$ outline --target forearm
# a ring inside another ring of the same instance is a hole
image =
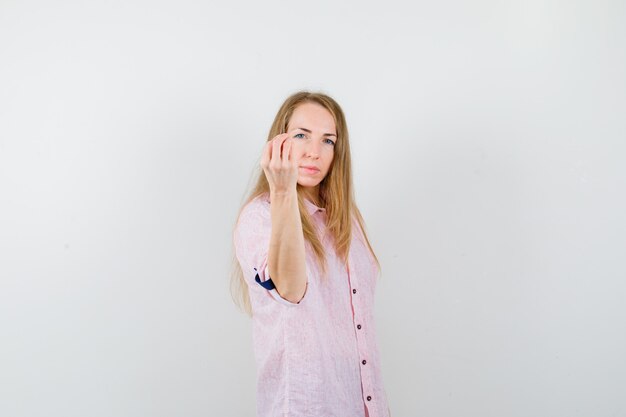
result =
[[[295,190],[287,193],[272,193],[270,197],[271,203],[271,221],[272,225],[268,259],[269,274],[279,294],[284,298],[294,303],[300,301],[305,293],[307,280],[305,262],[305,247],[297,196],[297,192]]]

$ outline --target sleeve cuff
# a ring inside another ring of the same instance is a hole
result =
[[[254,268],[256,276],[255,277],[255,281],[264,288],[265,288],[271,297],[281,304],[288,306],[297,306],[302,300],[298,303],[294,303],[284,298],[278,293],[274,284],[269,274],[269,268],[266,260],[263,264],[261,269]],[[307,286],[308,288],[308,281]],[[306,296],[306,289],[305,294]]]

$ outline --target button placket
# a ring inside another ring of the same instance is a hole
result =
[[[361,333],[362,324],[358,323],[356,326],[357,330],[356,335],[358,349],[363,358],[366,349],[362,346],[366,344],[365,334]],[[361,373],[362,385],[364,394],[369,391],[371,391],[371,387],[369,375],[369,367],[365,368],[361,366]],[[359,317],[361,317],[359,305],[359,300],[355,297],[351,297],[351,301],[354,311],[354,321],[356,322],[360,321]],[[348,270],[349,281],[351,286],[354,284],[352,274],[351,276],[349,265]],[[366,399],[368,402],[372,400],[372,396],[367,394]],[[365,366],[367,362],[364,358],[360,363]],[[356,288],[352,288],[352,294],[356,294]]]

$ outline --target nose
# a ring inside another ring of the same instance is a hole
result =
[[[321,144],[320,141],[315,140],[311,140],[307,145],[306,149],[306,153],[308,157],[314,158],[318,158],[320,153]]]

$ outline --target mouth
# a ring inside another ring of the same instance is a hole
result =
[[[309,173],[316,173],[320,171],[319,169],[313,167],[303,166],[299,168],[302,169],[306,172]]]

